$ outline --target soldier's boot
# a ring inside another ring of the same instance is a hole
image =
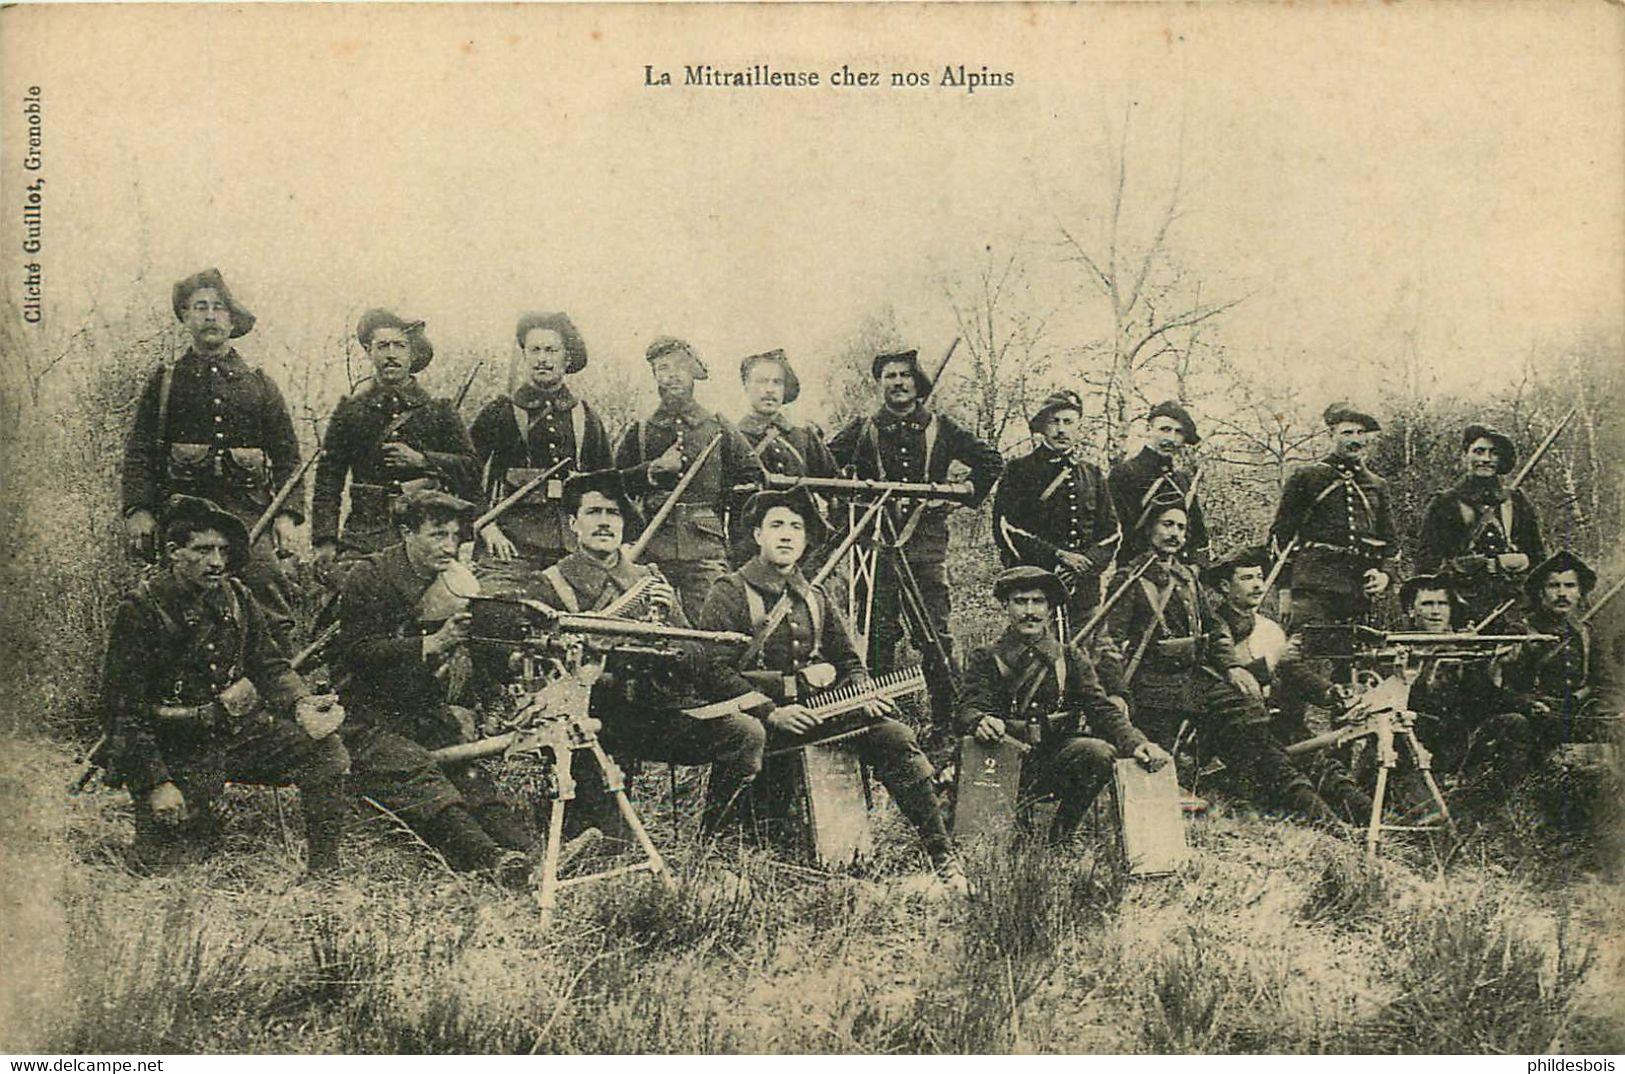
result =
[[[331,734],[313,744],[310,758],[296,775],[295,785],[299,793],[307,840],[307,871],[313,874],[335,873],[339,865],[339,849],[344,832],[352,818],[352,808],[348,785],[349,756],[339,735]]]
[[[701,836],[711,840],[736,823],[743,814],[751,796],[751,787],[754,782],[754,775],[713,763],[701,817]]]
[[[929,779],[921,779],[899,784],[889,789],[892,797],[899,810],[915,829],[934,865],[940,866],[943,860],[952,857],[952,845],[934,789]]]
[[[458,803],[446,807],[432,816],[421,819],[417,826],[419,834],[437,851],[442,855],[454,870],[465,871],[480,869],[494,869],[501,859],[503,852],[462,804]]]

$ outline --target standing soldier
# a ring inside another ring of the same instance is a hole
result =
[[[524,313],[517,322],[515,351],[510,371],[510,394],[494,399],[481,410],[470,429],[477,463],[484,473],[484,489],[493,505],[566,459],[572,460],[477,536],[488,559],[496,562],[496,575],[522,578],[555,563],[569,551],[567,522],[562,509],[562,486],[572,471],[597,471],[611,466],[611,445],[601,417],[567,387],[566,377],[583,369],[589,360],[584,340],[567,314],[561,313]]]
[[[1290,554],[1290,627],[1326,622],[1346,624],[1363,621],[1371,615],[1374,601],[1387,590],[1394,574],[1398,546],[1388,483],[1364,465],[1372,435],[1380,430],[1380,423],[1372,416],[1341,402],[1327,407],[1323,417],[1333,439],[1333,453],[1294,471],[1286,482],[1271,533],[1276,556]]]
[[[1048,629],[1050,616],[1072,597],[1055,574],[1035,566],[1006,568],[994,581],[994,596],[1003,606],[1009,625],[993,645],[974,651],[967,660],[966,687],[955,716],[961,730],[993,745],[1008,735],[1036,748],[1023,773],[1023,799],[1034,794],[1057,794],[1061,800],[1049,834],[1050,843],[1063,844],[1071,839],[1085,811],[1112,776],[1114,760],[1128,756],[1155,772],[1170,760],[1169,755],[1133,726],[1127,715],[1127,703],[1120,697],[1107,697],[1093,663],[1082,649],[1052,638]]]
[[[950,464],[957,462],[969,467],[968,481],[959,483],[965,505],[975,507],[985,499],[1002,472],[1003,460],[998,451],[948,417],[925,408],[933,386],[929,377],[920,367],[916,350],[876,355],[870,370],[882,394],[882,406],[875,413],[853,420],[829,444],[836,463],[864,480],[946,484]],[[947,667],[931,668],[927,677],[934,720],[939,727],[951,727],[954,680],[957,674],[950,626],[951,602],[945,562],[948,543],[947,516],[953,505],[928,504],[918,516],[916,504],[906,503],[901,513],[917,518],[910,534],[907,523],[898,535],[904,546],[898,551],[916,576],[929,618],[943,645]],[[884,556],[871,597],[870,666],[878,675],[895,669],[895,649],[902,637],[900,581]]]
[[[740,366],[740,376],[750,408],[738,423],[738,427],[768,473],[794,476],[833,477],[836,473],[835,463],[825,443],[823,430],[813,423],[797,426],[786,417],[783,409],[800,397],[799,379],[782,349],[744,357]],[[732,533],[732,562],[742,565],[757,553],[750,532]]]
[[[744,509],[744,525],[749,527],[758,554],[742,568],[721,578],[712,589],[699,624],[704,629],[748,633],[759,639],[746,654],[750,661],[741,669],[719,667],[716,687],[721,696],[732,698],[756,692],[762,700],[754,708],[766,730],[767,746],[777,749],[816,739],[821,720],[803,702],[818,690],[860,685],[869,678],[841,617],[822,589],[811,585],[798,568],[806,547],[827,538],[815,500],[805,489],[764,491],[753,496]],[[873,723],[854,743],[859,756],[870,765],[920,837],[939,876],[950,888],[965,893],[969,885],[954,855],[932,785],[933,767],[919,748],[912,730],[894,718],[889,700],[870,700],[866,714]],[[788,610],[764,637],[775,607],[783,599]]]
[[[331,564],[341,547],[350,555],[371,554],[397,542],[400,538],[391,516],[391,503],[405,491],[442,490],[463,498],[473,493],[475,465],[468,435],[450,400],[432,399],[414,375],[430,365],[435,352],[424,332],[424,322],[405,319],[386,309],[371,309],[360,317],[355,334],[373,363],[374,374],[359,390],[341,400],[332,415],[323,456],[317,464],[313,504],[313,546],[319,564]],[[351,507],[341,533],[339,521],[340,499],[348,475]]]
[[[109,640],[103,683],[109,745],[106,755],[110,783],[127,787],[134,803],[137,865],[160,869],[175,851],[212,849],[220,837],[213,805],[227,782],[297,785],[308,838],[308,868],[314,873],[333,870],[348,810],[343,783],[350,759],[334,729],[343,714],[314,699],[269,635],[265,616],[242,584],[230,575],[248,560],[247,532],[238,518],[207,501],[179,495],[165,509],[164,570],[141,581],[117,608]]]
[[[1179,555],[1186,538],[1186,514],[1182,495],[1175,494],[1151,505],[1142,528],[1150,564],[1109,615],[1112,632],[1130,655],[1123,676],[1138,727],[1170,751],[1187,726],[1200,734],[1206,752],[1249,781],[1258,794],[1319,823],[1336,823],[1337,817],[1271,733],[1260,684],[1240,661],[1228,627],[1203,594],[1194,570]]]
[[[727,546],[722,521],[739,485],[760,486],[764,475],[762,464],[740,432],[726,419],[699,406],[694,397],[695,381],[709,378],[705,365],[691,346],[678,338],[660,337],[645,350],[661,400],[652,417],[631,423],[616,451],[615,466],[624,473],[630,491],[642,497],[643,511],[653,517],[684,473],[714,438],[722,437],[659,531],[647,544],[647,555],[677,590],[687,618],[696,620],[713,583],[727,571]]]
[[[1101,469],[1075,455],[1081,431],[1082,403],[1076,392],[1060,391],[1049,396],[1030,420],[1030,429],[1040,438],[1035,450],[1008,463],[995,493],[993,509],[994,538],[1005,566],[1032,565],[1055,574],[1068,591],[1061,620],[1063,631],[1080,627],[1100,600],[1100,577],[1115,556],[1123,534]]]
[[[1467,623],[1477,623],[1506,601],[1516,601],[1527,569],[1545,556],[1538,514],[1521,490],[1504,488],[1502,479],[1516,464],[1516,449],[1510,437],[1480,423],[1466,427],[1462,439],[1463,475],[1453,487],[1437,492],[1426,507],[1419,540],[1418,569],[1440,574],[1453,582],[1452,590],[1464,601]],[[1501,628],[1513,627],[1522,618],[1514,613],[1510,619],[1502,615]]]
[[[299,468],[300,452],[291,417],[277,385],[260,367],[249,367],[229,341],[249,333],[256,317],[234,299],[217,269],[210,268],[175,283],[172,293],[172,310],[193,339],[187,353],[153,373],[138,403],[123,462],[122,496],[126,533],[134,552],[147,558],[155,557],[160,510],[171,495],[181,494],[210,499],[251,529],[279,489]],[[289,585],[277,564],[277,550],[290,554],[304,498],[298,487],[285,498],[267,537],[254,544],[242,578],[266,614],[274,640],[284,647],[293,622]]]
[[[1199,498],[1193,490],[1193,477],[1175,468],[1181,453],[1201,442],[1196,425],[1188,411],[1176,401],[1164,401],[1150,408],[1145,421],[1146,442],[1139,453],[1116,464],[1110,471],[1109,483],[1118,521],[1123,528],[1123,540],[1117,556],[1122,564],[1136,559],[1148,548],[1141,539],[1145,517],[1152,505],[1176,494],[1186,502],[1190,537],[1182,557],[1201,566],[1207,563],[1209,542]]]

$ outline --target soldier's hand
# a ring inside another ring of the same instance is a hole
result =
[[[650,584],[647,591],[651,604],[658,607],[664,612],[668,612],[677,605],[677,593],[671,583],[663,578],[656,578]]]
[[[385,463],[393,467],[419,469],[427,467],[428,460],[423,453],[402,442],[392,441],[382,445],[382,452]]]
[[[423,649],[425,658],[442,656],[452,651],[465,643],[468,636],[468,624],[471,618],[470,613],[462,612],[448,617],[438,630],[424,638]]]
[[[659,456],[650,462],[648,471],[651,477],[667,474],[675,474],[681,471],[683,467],[682,453],[678,445],[675,441]]]
[[[345,712],[333,694],[303,696],[295,704],[294,719],[311,740],[319,740],[333,733],[343,723]]]
[[[1092,568],[1092,564],[1086,556],[1080,553],[1065,549],[1059,549],[1056,553],[1057,560],[1060,565],[1076,572],[1089,572]]]
[[[156,522],[153,513],[142,508],[129,512],[124,521],[126,534],[131,552],[137,555],[148,556],[152,554],[156,531]]]
[[[1251,672],[1242,667],[1231,667],[1228,671],[1229,680],[1246,696],[1259,700],[1263,700],[1263,693],[1260,684]]]
[[[1131,757],[1144,768],[1149,771],[1157,771],[1172,760],[1171,756],[1160,746],[1153,742],[1148,741],[1137,747]]]
[[[766,721],[770,727],[794,734],[804,734],[817,727],[821,721],[799,703],[777,707],[769,714]]]
[[[1391,581],[1390,576],[1385,572],[1375,568],[1371,568],[1364,573],[1363,592],[1369,598],[1377,597],[1386,591]]]
[[[1114,694],[1108,695],[1108,699],[1126,719],[1130,716],[1130,709],[1129,702],[1122,696]]]
[[[1529,566],[1529,558],[1525,553],[1503,553],[1496,557],[1497,567],[1501,573],[1520,573],[1526,571]]]
[[[487,552],[499,562],[511,562],[517,555],[517,549],[511,540],[496,523],[491,523],[480,531],[480,539]]]
[[[877,697],[865,702],[864,709],[867,715],[874,719],[880,719],[894,717],[897,711],[895,704],[889,698]]]
[[[1005,725],[1003,720],[993,716],[983,716],[972,732],[978,741],[991,746],[1001,741],[1005,735]]]
[[[171,782],[165,782],[153,788],[149,793],[148,804],[156,820],[161,824],[172,826],[180,824],[186,819],[187,813],[185,800],[178,788]]]

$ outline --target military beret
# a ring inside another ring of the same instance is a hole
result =
[[[248,532],[242,521],[209,499],[181,494],[169,496],[163,511],[165,541],[175,540],[182,532],[190,533],[211,528],[226,537],[228,544],[228,569],[235,571],[246,565],[249,557]]]
[[[1223,582],[1228,581],[1240,569],[1248,567],[1258,567],[1267,574],[1274,562],[1268,549],[1262,546],[1245,547],[1218,561],[1211,564],[1202,570],[1202,579],[1208,585],[1215,588]]]
[[[1037,432],[1048,416],[1058,410],[1069,409],[1078,411],[1081,417],[1083,409],[1081,397],[1075,392],[1063,389],[1055,391],[1045,398],[1039,407],[1029,419],[1029,430]]]
[[[211,267],[187,277],[175,283],[172,289],[172,308],[177,319],[184,321],[184,311],[195,291],[205,288],[213,288],[221,300],[228,308],[232,325],[229,338],[238,338],[250,332],[255,324],[257,318],[232,296],[219,270]]]
[[[1526,592],[1533,600],[1549,576],[1567,571],[1575,571],[1583,594],[1587,594],[1594,588],[1597,578],[1596,572],[1570,550],[1564,548],[1530,569],[1524,583]]]
[[[420,489],[405,492],[394,498],[391,504],[391,514],[397,524],[414,528],[427,519],[443,518],[471,519],[479,514],[479,507],[448,492],[435,489]]]
[[[372,308],[363,313],[357,322],[356,337],[363,347],[369,346],[373,336],[379,329],[389,328],[401,331],[407,338],[412,354],[410,369],[413,374],[421,371],[430,364],[434,356],[434,348],[424,332],[425,322],[421,320],[406,320],[388,309]]]
[[[614,468],[573,474],[563,483],[562,502],[567,514],[574,516],[579,510],[582,499],[588,492],[595,492],[617,502],[623,517],[623,540],[634,540],[644,527],[645,521],[629,492],[622,474]]]
[[[541,329],[556,331],[559,335],[566,353],[565,374],[574,374],[586,367],[588,360],[586,345],[582,336],[567,314],[560,312],[526,312],[519,317],[515,330],[516,342],[522,350],[525,345],[526,338],[532,330]]]
[[[695,371],[694,375],[696,380],[708,380],[708,370],[692,345],[679,338],[667,336],[662,336],[657,338],[648,345],[645,356],[647,361],[652,363],[662,356],[670,353],[679,352],[685,353],[691,358]]]
[[[1067,592],[1059,577],[1050,571],[1033,565],[1022,565],[1004,569],[995,577],[993,589],[995,600],[1003,601],[1012,593],[1036,590],[1042,591],[1052,607],[1063,605],[1067,599]]]
[[[1423,573],[1403,580],[1399,588],[1399,605],[1402,610],[1409,608],[1419,593],[1425,590],[1442,590],[1448,593],[1452,604],[1459,605],[1460,601],[1455,582],[1447,576]]]
[[[1477,423],[1467,425],[1463,433],[1461,446],[1463,453],[1479,439],[1487,439],[1491,441],[1497,454],[1497,473],[1504,475],[1512,471],[1517,459],[1517,450],[1511,438],[1489,426]]]
[[[757,364],[763,362],[775,362],[782,368],[784,380],[784,394],[783,403],[788,404],[794,402],[800,395],[800,381],[782,348],[769,351],[744,357],[740,365],[740,378],[742,384],[747,380],[751,369]]]
[[[1175,401],[1169,400],[1158,403],[1149,409],[1146,418],[1148,422],[1160,417],[1169,417],[1179,423],[1186,442],[1194,447],[1200,440],[1195,422],[1187,410]]]
[[[1380,431],[1381,427],[1380,422],[1373,416],[1356,408],[1348,402],[1334,402],[1327,407],[1323,413],[1324,423],[1329,427],[1334,427],[1340,424],[1352,422],[1361,425],[1364,430],[1370,432]]]
[[[904,363],[910,366],[919,399],[923,401],[929,396],[933,388],[932,381],[919,364],[918,350],[913,349],[902,351],[877,354],[872,361],[871,368],[872,378],[878,380],[885,366],[896,363]]]
[[[793,511],[802,518],[805,524],[809,544],[820,543],[830,536],[831,529],[818,502],[806,488],[798,486],[785,489],[768,489],[755,493],[747,500],[742,513],[745,526],[751,530],[760,525],[767,512],[774,507],[783,507]]]

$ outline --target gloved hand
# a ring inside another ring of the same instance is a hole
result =
[[[333,694],[303,696],[296,702],[294,716],[296,722],[312,740],[320,740],[335,732],[343,722],[346,713]]]

